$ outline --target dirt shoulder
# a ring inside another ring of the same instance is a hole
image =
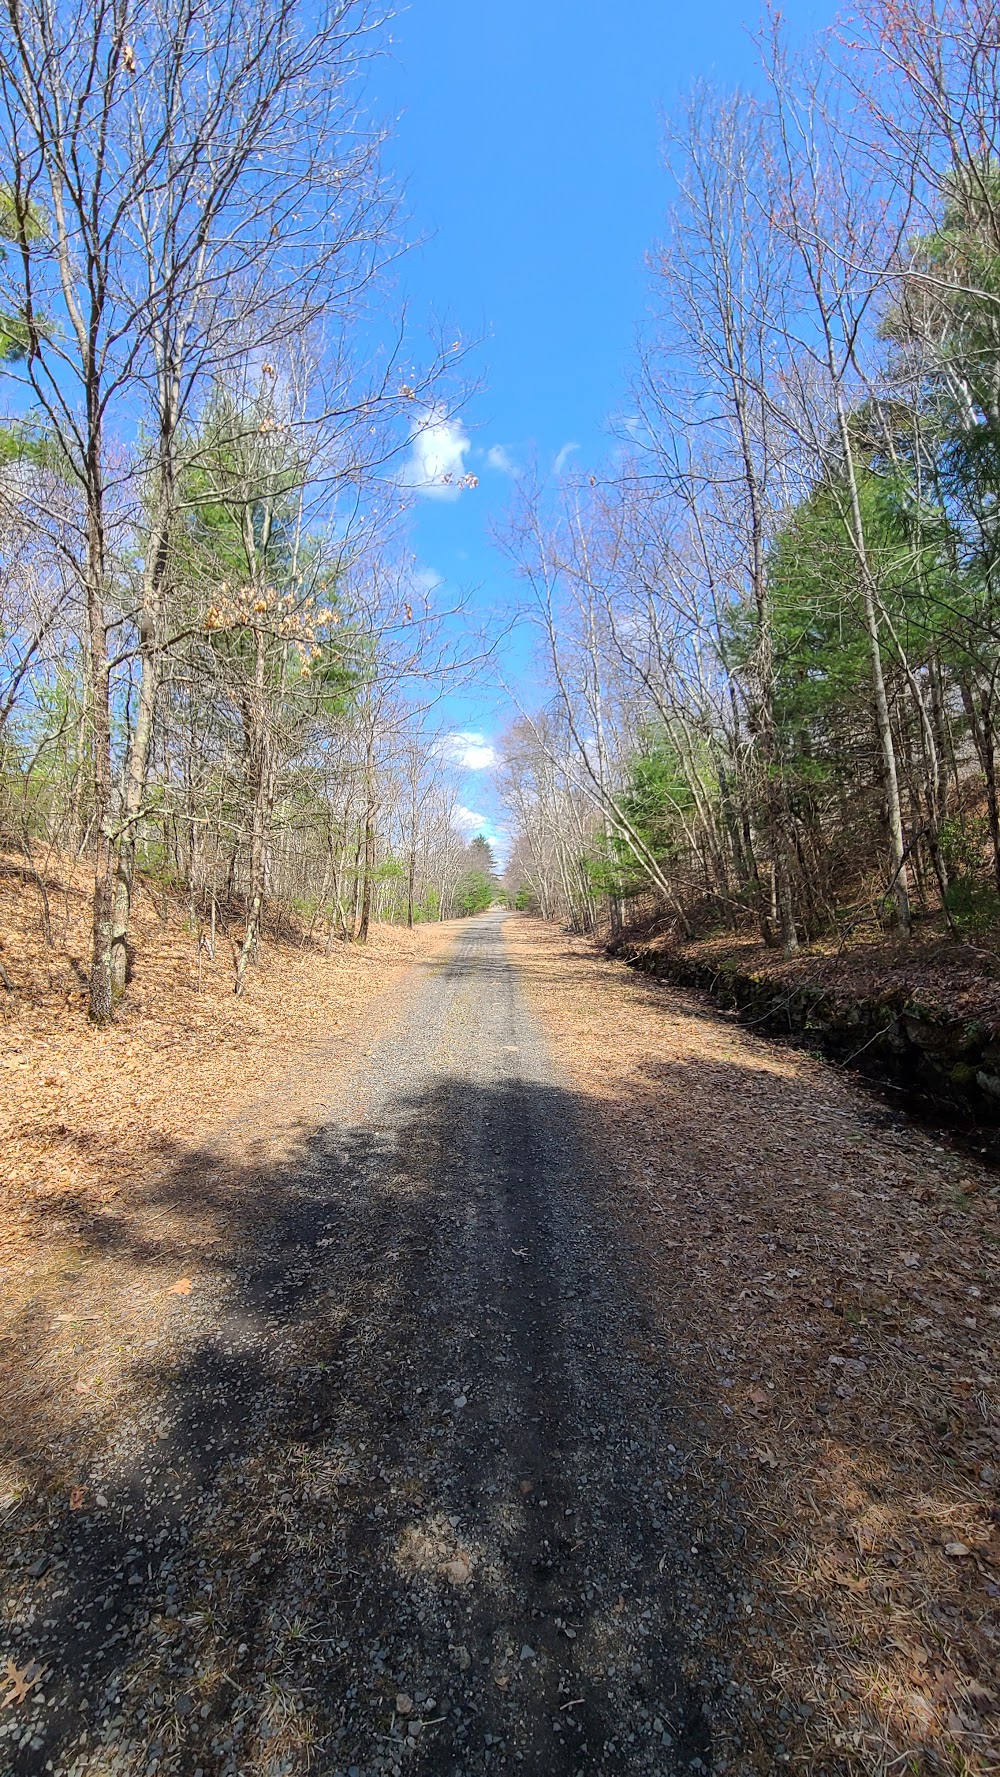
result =
[[[508,920],[506,933],[534,1006],[609,1164],[607,1196],[633,1237],[651,1310],[668,1331],[680,1379],[704,1397],[732,1428],[725,1454],[751,1501],[771,1611],[748,1625],[748,1648],[761,1685],[788,1709],[791,1767],[812,1772],[992,1772],[1000,1768],[998,1483],[1000,1479],[1000,1392],[998,1386],[1000,1235],[997,1175],[892,1116],[865,1090],[822,1061],[762,1041],[689,994],[649,981],[535,919]]]
[[[231,948],[220,931],[214,959],[202,951],[181,907],[146,891],[139,906],[137,976],[113,1028],[98,1031],[88,1024],[78,970],[86,945],[86,882],[71,877],[49,887],[54,943],[44,943],[32,890],[10,869],[0,875],[0,915],[5,961],[17,990],[0,996],[0,1343],[5,1359],[0,1415],[17,1432],[0,1467],[0,1494],[16,1495],[39,1464],[54,1418],[64,1426],[67,1469],[137,1384],[134,1357],[171,1306],[170,1288],[216,1263],[247,1210],[243,1200],[261,1174],[297,1160],[325,1105],[399,1010],[408,977],[451,942],[451,927],[375,928],[369,946],[332,948],[271,937],[241,999],[234,997]],[[255,1213],[265,1220],[272,1206],[264,1200]]]

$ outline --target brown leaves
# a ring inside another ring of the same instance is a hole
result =
[[[921,1661],[884,1640],[888,1624],[936,1637],[946,1621],[951,1647],[933,1662],[992,1671],[996,1655],[983,1630],[994,1612],[996,1531],[986,1494],[1000,1472],[991,1421],[997,1389],[991,1305],[996,1300],[995,1179],[914,1129],[876,1129],[870,1101],[834,1071],[713,1017],[710,1008],[597,957],[596,948],[539,923],[518,920],[504,931],[515,957],[522,953],[532,1002],[589,1115],[597,1176],[606,1164],[610,1184],[593,1192],[644,1253],[646,1289],[690,1398],[717,1410],[719,1457],[749,1481],[758,1525],[772,1549],[760,1572],[763,1595],[789,1607],[781,1684],[813,1699],[817,1632],[830,1689],[812,1715],[803,1769],[841,1768],[844,1736],[865,1735],[901,1767],[916,1725],[949,1771],[986,1772],[980,1753],[996,1732],[945,1750],[942,1736],[972,1734],[973,1700],[967,1676],[956,1700],[941,1689],[956,1674],[918,1669]]]
[[[191,1295],[192,1287],[192,1280],[187,1277],[180,1277],[167,1291],[167,1295],[186,1296]]]
[[[69,1490],[69,1509],[74,1512],[81,1510],[85,1504],[87,1493],[86,1487],[81,1485],[72,1485]]]
[[[0,1706],[7,1707],[24,1702],[30,1693],[40,1682],[43,1675],[43,1667],[37,1662],[28,1662],[22,1669],[18,1668],[14,1661],[8,1658],[5,1663],[2,1681],[10,1686],[7,1694],[0,1699]]]
[[[472,1571],[470,1559],[466,1554],[460,1552],[449,1560],[441,1564],[439,1571],[456,1587],[463,1586],[469,1582]]]
[[[856,1594],[865,1594],[869,1587],[869,1576],[863,1573],[859,1574],[855,1568],[849,1566],[839,1553],[833,1552],[821,1555],[816,1568],[816,1575],[822,1581],[828,1582],[844,1591]]]

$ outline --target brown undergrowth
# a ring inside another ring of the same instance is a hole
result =
[[[836,1068],[757,1038],[691,996],[649,981],[537,920],[521,919],[505,928],[539,1015],[586,1106],[602,1151],[615,1157],[614,1205],[636,1231],[651,1305],[683,1380],[714,1404],[730,1465],[739,1472],[758,1540],[765,1605],[748,1625],[748,1647],[760,1685],[788,1706],[790,1767],[813,1773],[947,1773],[963,1777],[1000,1771],[1000,1546],[997,1508],[1000,1456],[998,1371],[1000,1242],[997,1176],[924,1130],[905,1125]]]
[[[733,970],[776,982],[785,988],[816,987],[838,999],[877,1003],[891,996],[916,1001],[929,1012],[952,1019],[981,1023],[989,1029],[1000,1029],[1000,957],[995,950],[953,941],[940,933],[929,933],[905,943],[868,930],[853,934],[845,944],[833,937],[807,944],[789,959],[762,944],[756,935],[726,932],[687,941],[679,940],[675,933],[660,933],[644,938],[637,932],[636,941],[653,952],[660,951],[720,972]]]
[[[15,858],[0,857],[0,953],[15,991],[0,991],[0,1341],[5,1367],[0,1416],[18,1429],[19,1457],[31,1462],[31,1425],[45,1426],[48,1405],[57,1400],[70,1444],[121,1403],[130,1363],[120,1330],[125,1316],[131,1341],[153,1336],[174,1284],[226,1246],[228,1189],[296,1155],[335,1085],[395,1013],[401,974],[449,940],[448,928],[374,928],[368,947],[324,946],[288,932],[268,935],[241,999],[233,995],[233,949],[220,929],[213,959],[202,946],[183,903],[143,884],[136,909],[134,978],[113,1027],[97,1031],[87,1022],[85,975],[89,912],[86,872],[69,865],[47,880],[51,944],[44,935],[38,888]],[[17,1328],[46,1328],[29,1369],[19,1359]],[[189,1190],[157,1191],[157,1180],[189,1174]]]

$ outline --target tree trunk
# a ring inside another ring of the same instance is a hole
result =
[[[256,635],[256,674],[252,740],[249,754],[252,780],[252,804],[249,891],[245,934],[237,962],[234,991],[238,996],[242,993],[249,964],[258,940],[266,885],[267,841],[270,808],[273,801],[274,783],[264,704],[264,638],[259,630]]]
[[[375,832],[373,812],[370,808],[366,813],[364,844],[364,873],[360,917],[357,938],[360,943],[368,942],[375,866]]]
[[[1000,800],[998,796],[995,747],[992,726],[984,706],[984,719],[982,724],[983,740],[981,758],[986,786],[988,819],[993,855],[993,869],[995,884],[1000,893]]]
[[[93,506],[89,518],[90,532],[86,597],[90,674],[90,704],[93,775],[95,844],[92,919],[92,947],[88,1010],[91,1021],[100,1026],[111,1024],[113,1017],[111,957],[114,855],[112,831],[112,803],[113,787],[111,746],[110,679],[103,598],[104,588],[104,558],[102,517],[99,506]]]
[[[145,793],[159,675],[151,658],[143,658],[137,713],[125,780],[122,813],[122,829],[116,849],[114,899],[112,922],[111,974],[113,995],[116,1000],[124,993],[128,968],[127,943],[131,913],[139,818]]]
[[[875,594],[867,552],[853,450],[839,383],[837,389],[837,415],[850,501],[852,538],[860,572],[864,623],[868,638],[877,730],[883,765],[897,929],[902,937],[910,936],[911,921],[906,854],[895,747],[884,677]]]
[[[124,992],[127,975],[127,942],[130,919],[139,822],[145,796],[161,670],[161,653],[172,521],[176,500],[175,432],[176,428],[176,381],[168,378],[161,383],[161,403],[158,508],[145,568],[142,613],[140,621],[140,683],[136,722],[128,757],[123,796],[122,829],[117,848],[112,943],[112,989],[117,998]]]
[[[266,867],[266,835],[267,793],[266,772],[262,771],[255,787],[251,836],[249,898],[244,939],[237,962],[234,991],[238,996],[242,993],[251,957],[257,944],[264,899]]]

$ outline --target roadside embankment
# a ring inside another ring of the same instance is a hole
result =
[[[268,931],[241,999],[234,996],[234,932],[221,925],[210,948],[181,895],[141,878],[133,922],[136,944],[133,978],[113,1026],[101,1031],[86,1018],[91,886],[84,865],[59,857],[34,880],[17,857],[0,853],[0,956],[13,986],[0,991],[0,1335],[13,1317],[69,1264],[109,1215],[132,1210],[151,1179],[228,1131],[228,1145],[251,1149],[259,1164],[296,1139],[296,1118],[311,1117],[325,1077],[347,1066],[381,1015],[391,1015],[394,993],[404,972],[440,940],[438,928],[374,927],[368,946],[312,943],[306,930]],[[265,1115],[262,1093],[275,1101]]]
[[[638,969],[677,986],[705,991],[723,1009],[735,1011],[743,1022],[766,1034],[786,1036],[874,1079],[913,1095],[935,1113],[977,1135],[984,1145],[1000,1154],[1000,1001],[996,957],[955,945],[933,947],[872,945],[847,955],[806,953],[784,960],[752,943],[713,939],[686,945],[624,939],[610,952]]]

